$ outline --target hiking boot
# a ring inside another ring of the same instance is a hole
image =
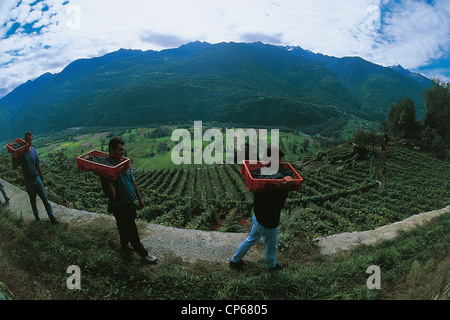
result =
[[[152,264],[156,263],[157,259],[157,258],[149,254],[149,255],[146,256],[142,258],[143,261],[147,263]]]
[[[277,265],[276,266],[272,268],[268,268],[269,273],[270,272],[273,272],[281,270],[286,268],[287,266],[283,264],[281,265],[277,263]]]
[[[244,264],[243,260],[237,261],[239,262],[234,262],[230,260],[229,265],[231,269],[237,270],[241,270],[243,268]]]
[[[9,202],[10,200],[10,198],[9,197],[5,197],[5,202]]]

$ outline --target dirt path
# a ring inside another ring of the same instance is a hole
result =
[[[246,237],[247,233],[226,233],[173,228],[149,223],[141,235],[141,240],[151,253],[162,259],[167,255],[175,255],[186,261],[193,262],[200,260],[214,262],[227,263],[240,244]],[[407,230],[421,224],[450,211],[450,205],[445,208],[415,215],[405,220],[381,227],[374,230],[339,234],[316,239],[323,255],[332,255],[340,251],[346,251],[361,243],[369,245],[374,244],[381,240],[394,238],[400,230]],[[10,202],[1,204],[13,213],[27,219],[34,219],[26,192],[3,180],[2,181],[6,191],[11,200]],[[96,221],[100,219],[114,219],[113,216],[63,207],[55,203],[51,203],[58,220],[73,223]],[[264,249],[262,242],[247,253],[246,260],[259,260],[264,259]],[[48,219],[41,201],[37,199],[38,208],[41,219]]]

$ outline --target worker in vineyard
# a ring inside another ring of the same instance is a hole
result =
[[[293,178],[287,175],[283,180],[281,187],[276,189],[269,189],[258,192],[253,192],[254,199],[253,214],[252,219],[253,225],[249,235],[241,244],[231,259],[229,264],[232,269],[241,269],[243,266],[243,258],[251,247],[257,243],[262,237],[265,245],[265,260],[266,268],[270,271],[275,271],[284,268],[284,265],[279,265],[276,259],[278,236],[278,228],[280,220],[280,214],[287,198],[291,183]],[[279,162],[285,156],[285,152],[281,149],[273,151],[279,152]],[[270,158],[271,149],[270,146],[266,151]]]
[[[151,263],[155,263],[157,258],[149,254],[147,250],[142,244],[139,237],[135,221],[136,215],[136,209],[141,209],[145,206],[130,168],[129,170],[122,174],[115,180],[110,180],[105,178],[101,178],[102,186],[105,193],[108,198],[108,211],[113,213],[119,233],[121,248],[120,250],[122,254],[126,254],[132,250],[136,251],[140,255],[144,262]],[[124,148],[125,142],[119,137],[112,137],[109,143],[109,156],[123,157],[124,153]],[[138,201],[138,205],[135,204],[136,198]],[[128,246],[131,245],[132,249]]]
[[[5,202],[9,202],[10,198],[7,195],[3,185],[0,180],[0,190],[5,200]]]
[[[24,139],[30,146],[30,150],[23,155],[17,158],[13,154],[12,161],[13,168],[16,169],[20,164],[24,179],[26,190],[28,194],[33,213],[36,221],[40,220],[36,201],[36,197],[38,194],[43,203],[49,218],[52,224],[57,224],[57,221],[52,209],[50,202],[48,200],[44,187],[46,186],[46,182],[43,176],[39,158],[36,150],[32,147],[33,135],[29,130],[25,135]]]

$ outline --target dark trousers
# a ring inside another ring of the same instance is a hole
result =
[[[39,215],[37,207],[36,198],[38,194],[41,199],[47,212],[48,216],[51,221],[55,221],[55,216],[52,209],[50,202],[48,200],[41,178],[38,176],[32,179],[25,180],[25,184],[26,190],[29,196],[30,202],[34,216],[39,219]]]
[[[111,210],[114,215],[118,229],[120,237],[120,243],[122,247],[126,247],[129,242],[136,252],[142,257],[148,256],[148,252],[142,244],[141,244],[136,225],[135,221],[136,215],[136,209],[133,203],[132,205],[118,206],[110,205],[109,209]]]

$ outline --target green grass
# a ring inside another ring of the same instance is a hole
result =
[[[24,221],[1,208],[0,215],[0,277],[17,299],[47,299],[60,300],[87,299],[213,300],[241,300],[252,299],[271,300],[350,299],[354,300],[379,299],[432,299],[448,284],[449,274],[450,214],[445,214],[438,219],[407,232],[402,232],[398,237],[375,246],[360,246],[351,252],[330,258],[322,255],[308,243],[296,237],[290,247],[278,253],[279,262],[289,262],[289,267],[277,273],[269,273],[265,270],[264,261],[248,262],[242,271],[230,270],[226,264],[210,263],[186,263],[175,257],[165,257],[156,265],[143,265],[136,255],[126,260],[118,255],[119,244],[117,230],[113,221],[100,219],[90,224],[70,224],[64,223],[54,226],[43,221],[39,223]],[[365,284],[369,275],[365,272],[370,265],[378,265],[381,269],[381,290],[369,290]],[[66,271],[69,265],[78,265],[81,270],[81,290],[69,290],[66,286],[68,275]],[[145,224],[138,222],[138,228],[142,229]]]

